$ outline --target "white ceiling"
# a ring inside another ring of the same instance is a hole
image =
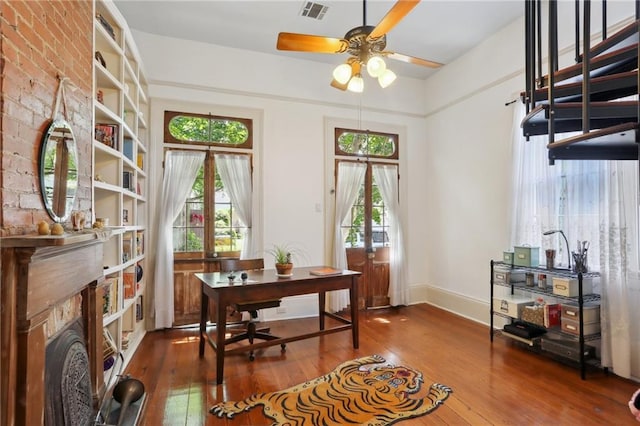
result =
[[[116,4],[132,29],[176,38],[199,41],[218,45],[338,65],[347,59],[348,54],[321,54],[277,51],[276,44],[278,33],[282,31],[342,38],[348,30],[363,24],[363,2],[358,0],[314,0],[329,7],[321,21],[301,16],[301,12],[306,0],[253,0],[206,0],[197,1],[175,0],[115,0]],[[522,16],[524,8],[524,0],[423,0],[387,34],[387,50],[447,64],[471,49],[492,34]],[[394,5],[395,0],[367,0],[366,5],[366,24],[375,26]],[[388,66],[399,75],[424,79],[436,71],[429,68],[388,60]]]

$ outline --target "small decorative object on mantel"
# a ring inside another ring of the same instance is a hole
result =
[[[37,231],[39,235],[49,235],[50,233],[50,227],[49,225],[45,220],[41,221],[37,224]]]
[[[74,231],[80,231],[84,229],[85,225],[85,216],[84,212],[80,211],[77,211],[72,213],[71,217],[72,225]]]
[[[61,223],[56,223],[51,226],[51,235],[55,235],[59,236],[64,234],[64,229]]]
[[[92,228],[97,229],[102,229],[108,226],[108,218],[96,218],[95,222],[93,223]]]

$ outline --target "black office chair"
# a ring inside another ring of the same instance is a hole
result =
[[[280,338],[269,333],[271,329],[267,327],[259,328],[256,327],[258,315],[258,310],[262,309],[279,307],[281,303],[281,299],[271,299],[244,303],[240,302],[234,304],[233,309],[237,312],[248,312],[251,318],[247,323],[245,330],[225,340],[225,345],[246,340],[252,345],[254,339],[271,340]],[[221,273],[247,271],[264,269],[264,259],[258,258],[256,259],[220,259],[219,262]],[[250,362],[255,359],[254,352],[252,349],[249,354]],[[286,350],[286,344],[281,344],[282,351]],[[227,330],[234,334],[236,330]]]

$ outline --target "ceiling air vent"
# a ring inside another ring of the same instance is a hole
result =
[[[304,3],[301,12],[301,16],[307,17],[319,20],[323,20],[322,19],[328,9],[328,6],[322,5],[318,3],[308,1]]]

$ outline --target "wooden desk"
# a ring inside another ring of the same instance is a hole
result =
[[[200,324],[199,356],[204,357],[205,342],[209,343],[216,352],[216,384],[223,383],[224,359],[225,354],[237,353],[309,338],[351,329],[353,346],[356,350],[359,345],[357,304],[358,298],[358,279],[360,272],[346,270],[339,274],[321,276],[311,275],[310,271],[318,267],[302,267],[293,269],[293,276],[288,278],[278,278],[275,270],[248,271],[249,277],[247,285],[239,282],[230,285],[226,273],[195,273],[202,283],[202,294]],[[317,292],[319,301],[319,330],[301,335],[261,342],[225,350],[226,307],[235,302],[247,302],[274,299]],[[325,299],[326,291],[348,289],[350,293],[350,302],[351,316],[350,320],[325,311]],[[216,331],[214,340],[207,332],[209,298],[215,302]],[[344,324],[325,330],[325,319],[328,316]]]

